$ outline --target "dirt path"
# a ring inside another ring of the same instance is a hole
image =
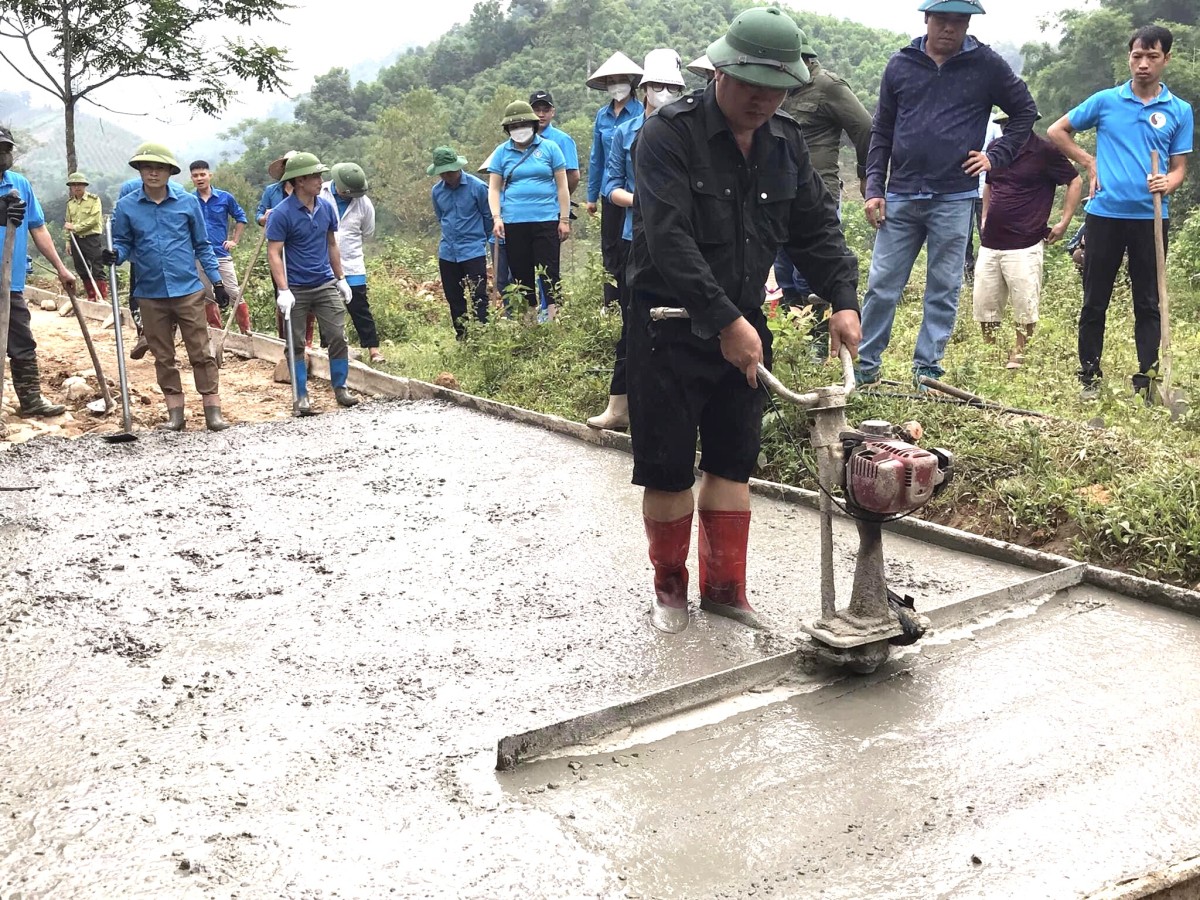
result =
[[[115,338],[111,328],[101,330],[100,323],[88,323],[118,410],[106,416],[95,417],[86,410],[86,403],[101,396],[90,360],[75,317],[33,309],[33,330],[37,341],[43,392],[52,402],[67,404],[67,414],[47,420],[22,419],[12,413],[12,391],[6,375],[4,421],[9,431],[0,441],[0,445],[21,443],[43,434],[69,438],[120,430],[118,375],[115,358]],[[225,418],[232,423],[271,421],[290,416],[291,397],[289,385],[272,381],[272,365],[261,360],[241,359],[227,352],[221,372],[221,395]],[[141,360],[126,360],[131,387],[131,406],[135,429],[152,429],[167,419],[161,391],[157,386],[153,359],[149,354]],[[191,430],[204,430],[202,409],[182,343],[177,352],[187,401],[187,427]],[[68,400],[63,391],[63,381],[72,376],[84,376],[93,392],[79,400]],[[337,409],[328,391],[316,386],[311,394],[316,408],[327,412]],[[136,339],[130,328],[124,334],[127,354]]]

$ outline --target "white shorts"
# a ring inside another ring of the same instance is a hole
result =
[[[1011,302],[1015,322],[1019,325],[1030,325],[1038,322],[1043,273],[1044,242],[1040,242],[1031,247],[1017,250],[997,250],[981,247],[977,257],[974,275],[973,306],[975,321],[981,323],[1000,323],[1006,303]]]

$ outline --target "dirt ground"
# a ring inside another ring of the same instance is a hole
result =
[[[101,434],[120,431],[120,404],[113,329],[101,329],[98,321],[88,325],[116,406],[113,412],[99,417],[88,412],[85,404],[101,395],[76,318],[33,308],[33,332],[37,341],[43,393],[51,402],[67,404],[67,414],[49,419],[23,419],[11,413],[15,402],[6,374],[3,421],[8,429],[0,444],[22,443],[44,433],[72,439],[87,434]],[[273,382],[273,365],[260,360],[242,359],[226,352],[220,378],[224,418],[235,424],[275,420],[290,417],[291,401],[290,385]],[[148,354],[141,360],[126,360],[130,384],[132,416],[135,430],[152,429],[167,419],[165,405],[156,381],[153,357]],[[203,412],[182,342],[176,347],[187,403],[187,429],[204,430]],[[72,375],[84,377],[93,391],[86,397],[72,402],[64,395],[63,382]],[[329,392],[316,386],[311,394],[315,408],[326,412],[338,409]],[[137,336],[127,327],[124,336],[126,355],[132,348]]]

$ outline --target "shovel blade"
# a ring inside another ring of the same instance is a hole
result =
[[[133,433],[127,432],[120,432],[113,434],[103,435],[102,438],[105,442],[115,444],[136,441],[137,437]]]

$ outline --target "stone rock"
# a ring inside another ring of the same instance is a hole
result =
[[[92,388],[88,385],[84,378],[76,376],[72,376],[64,380],[62,387],[64,394],[69,401],[79,401],[89,399],[93,396],[94,392]]]
[[[273,378],[275,383],[287,384],[291,384],[291,376],[289,364],[286,355],[277,362],[274,369]]]
[[[454,375],[447,371],[442,371],[435,379],[434,383],[441,387],[456,391],[461,391],[461,388]]]
[[[39,306],[42,311],[55,311],[57,308],[57,304],[54,298],[48,296],[40,300]]]
[[[68,300],[64,302],[59,306],[57,308],[57,312],[60,317],[65,317],[73,315],[74,310],[72,302]]]

